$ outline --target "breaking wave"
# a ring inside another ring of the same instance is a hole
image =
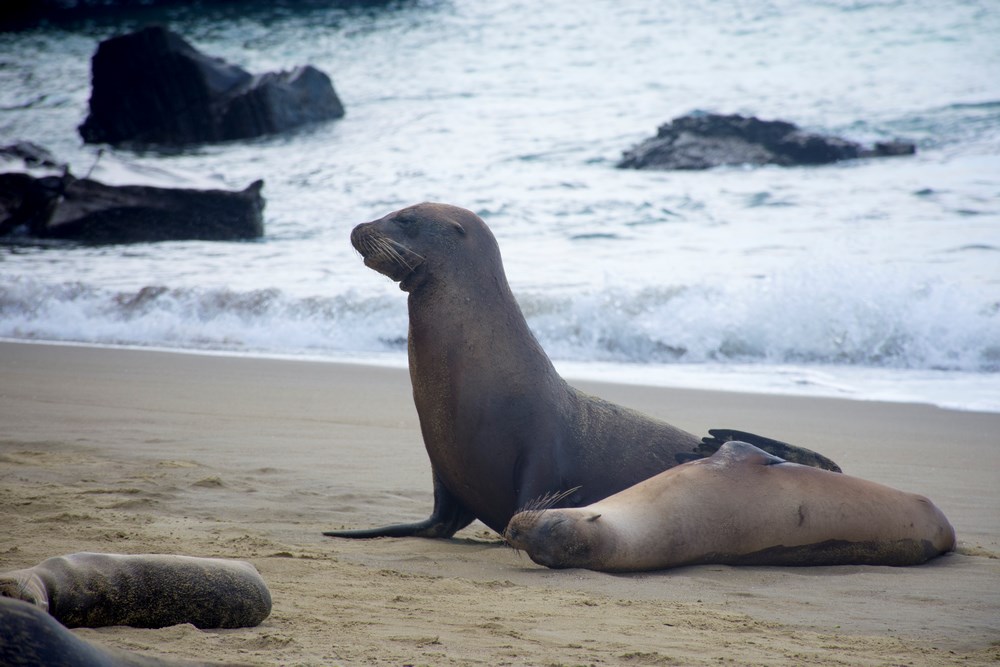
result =
[[[734,363],[810,365],[814,364],[995,373],[1000,371],[1000,304],[985,294],[970,294],[969,288],[936,281],[893,280],[886,273],[840,272],[835,268],[815,268],[734,285],[695,284],[662,288],[611,286],[570,294],[524,291],[517,295],[532,329],[553,359],[584,362],[718,364]],[[75,282],[48,283],[16,278],[0,288],[0,337],[8,338],[263,353],[320,355],[336,358],[405,353],[407,314],[401,295],[365,295],[353,290],[326,297],[294,297],[278,289],[239,291],[227,289],[176,288],[154,285],[131,291],[118,291]]]

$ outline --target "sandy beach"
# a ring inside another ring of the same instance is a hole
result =
[[[430,474],[405,371],[372,366],[0,342],[0,513],[4,529],[0,549],[0,571],[30,566],[50,556],[79,551],[182,554],[246,559],[255,564],[271,588],[274,610],[261,627],[207,632],[186,625],[152,631],[121,627],[75,631],[90,641],[155,655],[267,665],[719,665],[955,665],[997,664],[1000,648],[1000,414],[949,411],[928,406],[665,389],[574,381],[587,391],[650,413],[698,434],[716,426],[748,430],[817,450],[835,459],[847,473],[928,496],[946,513],[958,533],[958,551],[920,567],[785,568],[704,566],[625,576],[576,570],[548,571],[504,546],[497,535],[477,522],[450,540],[411,539],[351,541],[323,538],[321,530],[423,519],[431,509]]]

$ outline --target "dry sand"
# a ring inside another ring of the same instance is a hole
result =
[[[154,552],[248,559],[258,567],[273,592],[274,612],[259,628],[205,632],[186,625],[152,631],[122,627],[76,631],[85,638],[121,648],[188,659],[237,661],[266,665],[578,665],[702,665],[737,664],[910,665],[997,664],[1000,651],[1000,415],[951,411],[924,406],[576,383],[585,390],[654,414],[698,434],[711,427],[743,428],[812,448],[833,457],[849,473],[928,496],[945,511],[959,533],[959,551],[920,567],[783,568],[703,566],[627,576],[543,569],[502,545],[497,535],[477,523],[450,540],[397,539],[353,542],[323,538],[323,529],[423,519],[431,508],[430,476],[405,371],[377,367],[0,342],[0,571],[30,566],[49,556],[77,551]]]

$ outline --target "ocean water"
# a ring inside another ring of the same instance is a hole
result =
[[[238,188],[264,178],[266,238],[246,243],[181,242],[101,247],[0,246],[0,338],[151,347],[231,354],[272,355],[405,365],[406,296],[389,280],[365,268],[347,240],[352,226],[420,200],[444,201],[475,210],[498,237],[510,282],[532,328],[561,371],[572,377],[665,385],[925,402],[951,407],[1000,411],[1000,39],[1000,5],[990,1],[743,1],[694,3],[617,0],[530,2],[453,0],[382,5],[309,3],[159,11],[0,35],[0,141],[36,140],[83,174],[111,182]],[[134,152],[83,146],[75,129],[87,115],[90,58],[100,40],[149,22],[167,24],[202,50],[259,73],[311,63],[329,74],[348,112],[344,119],[273,137],[182,150]],[[702,172],[646,172],[614,169],[619,155],[673,117],[696,110],[751,114],[865,142],[898,137],[917,142],[918,155],[807,168],[729,167]]]

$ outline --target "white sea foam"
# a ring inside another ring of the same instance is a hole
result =
[[[238,292],[226,289],[171,289],[161,286],[149,286],[133,292],[102,289],[78,283],[41,284],[28,280],[16,280],[0,288],[0,336],[14,339],[47,340],[247,352],[304,353],[317,352],[333,354],[382,352],[390,348],[402,349],[406,334],[406,312],[380,299],[361,300],[350,292],[331,298],[289,298],[276,289]]]
[[[1000,412],[996,312],[953,308],[949,289],[939,286],[921,291],[906,309],[893,302],[883,309],[878,299],[868,299],[864,308],[844,303],[835,291],[828,295],[835,308],[809,290],[786,302],[789,288],[779,294],[759,286],[742,294],[746,304],[735,309],[724,305],[736,295],[717,289],[659,290],[633,295],[622,289],[576,299],[521,294],[531,326],[566,377],[653,385],[877,400],[923,402],[950,408]],[[0,289],[0,338],[27,341],[54,341],[373,363],[405,366],[406,312],[398,298],[360,298],[352,292],[330,298],[290,298],[273,289],[251,292],[179,290],[151,286],[135,292],[111,292],[70,283],[53,285],[16,281]],[[869,353],[875,340],[895,340],[877,359]],[[834,317],[843,309],[854,319],[847,323]],[[903,311],[910,314],[898,321],[891,316]]]
[[[772,277],[740,283],[632,290],[622,287],[557,299],[541,295],[524,295],[532,326],[555,357],[574,360],[595,359],[600,361],[710,363],[814,363],[856,366],[996,372],[1000,367],[1000,306],[986,294],[970,294],[967,287],[948,284],[942,281],[912,282],[901,279],[892,271],[830,265],[805,267]]]
[[[520,293],[518,297],[533,331],[555,360],[687,364],[751,363],[768,365],[809,364],[994,373],[1000,368],[1000,308],[985,297],[941,282],[919,283],[897,280],[891,271],[845,272],[839,266],[811,267],[773,278],[732,285],[699,284],[664,288],[618,286],[572,294]],[[404,351],[407,323],[404,303],[390,294],[363,295],[352,289],[333,296],[293,297],[276,288],[246,291],[148,286],[135,291],[110,290],[77,283],[46,283],[20,278],[0,288],[0,337],[248,351],[342,355]]]

